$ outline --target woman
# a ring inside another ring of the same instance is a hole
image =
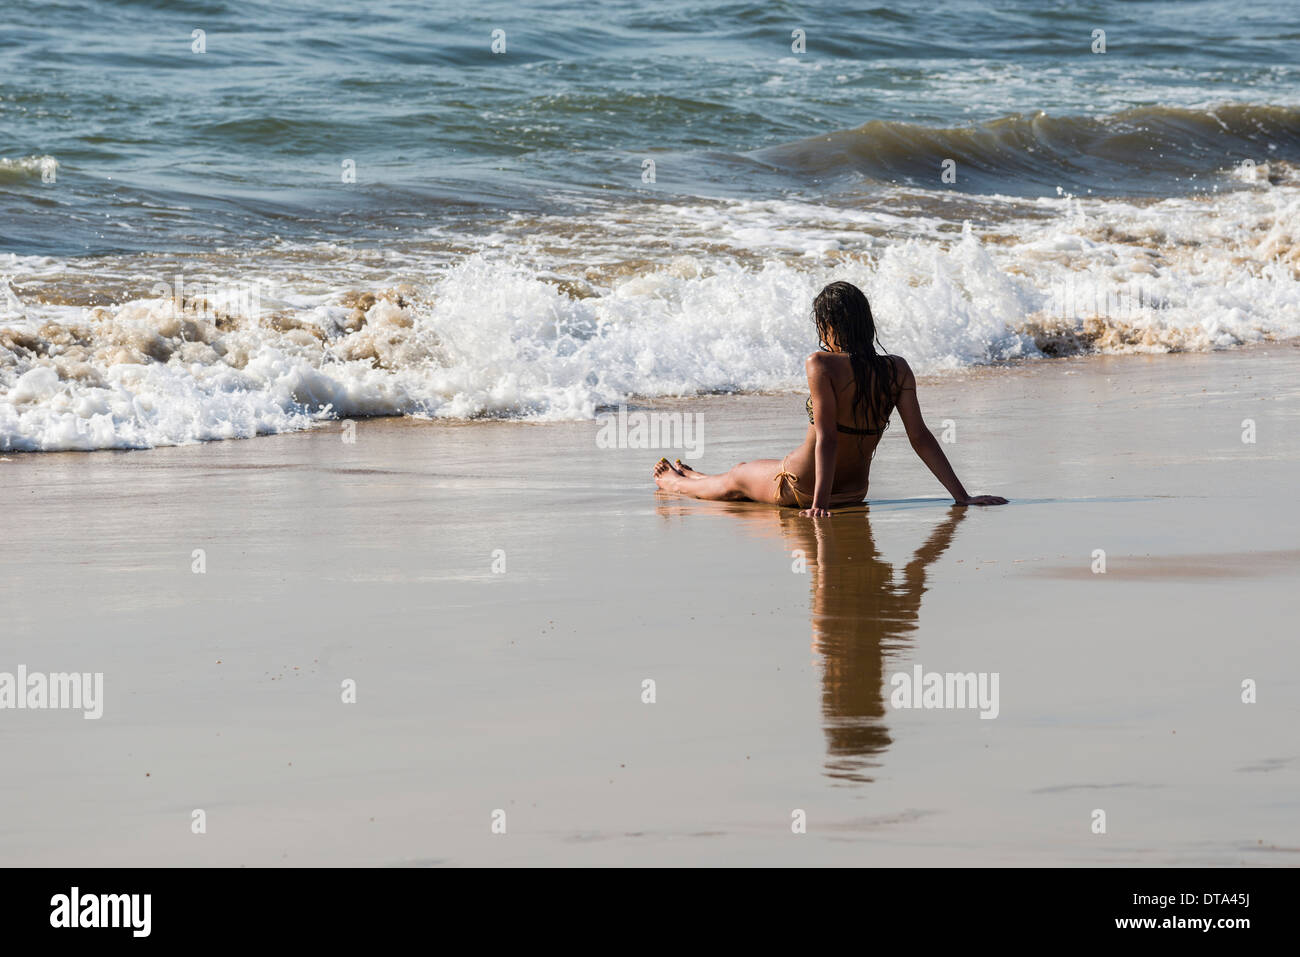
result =
[[[833,507],[861,503],[866,496],[871,459],[894,408],[898,409],[914,451],[960,505],[1006,505],[1006,499],[990,495],[970,496],[958,479],[940,445],[923,421],[917,398],[914,376],[904,358],[878,353],[874,321],[866,295],[849,282],[834,282],[825,287],[814,300],[813,315],[822,349],[808,357],[805,364],[810,392],[807,407],[810,424],[804,443],[782,460],[767,459],[740,463],[724,474],[706,475],[662,458],[653,469],[658,487],[706,500],[749,500],[799,508],[802,516],[825,517]]]

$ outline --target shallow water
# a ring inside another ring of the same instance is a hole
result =
[[[1002,509],[954,509],[898,430],[886,433],[872,468],[872,504],[812,523],[755,503],[706,503],[655,492],[649,472],[658,450],[600,448],[596,423],[363,421],[349,444],[338,428],[134,454],[11,455],[0,473],[8,539],[0,555],[0,597],[7,612],[4,670],[103,672],[104,717],[88,722],[74,712],[4,711],[5,748],[25,774],[0,780],[0,860],[37,866],[519,864],[1293,866],[1300,843],[1300,762],[1295,759],[1300,677],[1295,544],[1300,348],[1028,364],[924,385],[925,408],[960,425],[948,453],[970,490],[1008,495]],[[709,443],[698,465],[708,471],[793,446],[806,429],[798,396],[717,396],[681,403],[707,418]],[[998,718],[982,720],[973,709],[905,709],[892,704],[894,675],[927,672],[999,674]],[[190,833],[192,809],[208,811],[208,836]],[[1258,443],[1240,441],[1244,417],[1257,420]],[[490,832],[494,809],[507,812],[507,835]],[[357,681],[357,704],[339,700],[344,680]],[[1257,703],[1242,702],[1242,680],[1258,682]],[[1091,572],[1096,548],[1107,552],[1107,573]],[[807,813],[807,833],[792,833],[793,811]],[[1108,832],[1092,831],[1094,810],[1106,811]]]
[[[813,293],[831,278],[855,280],[871,294],[884,344],[924,372],[1073,352],[1205,350],[1300,334],[1300,38],[1289,3],[1032,4],[918,3],[903,12],[838,6],[813,12],[735,3],[702,12],[685,3],[604,5],[597,23],[583,6],[483,4],[469,12],[450,4],[21,3],[8,5],[0,62],[0,450],[144,447],[302,428],[322,418],[374,415],[583,418],[629,397],[798,387],[803,357],[816,346],[806,314]]]

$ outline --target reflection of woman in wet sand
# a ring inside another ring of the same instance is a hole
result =
[[[903,647],[917,626],[927,567],[947,549],[966,510],[954,507],[916,551],[898,579],[893,564],[883,559],[876,547],[868,515],[845,515],[832,522],[804,522],[785,512],[779,516],[781,531],[792,550],[802,550],[808,561],[812,587],[811,610],[813,649],[822,656],[822,704],[828,749],[827,774],[850,781],[871,781],[864,772],[877,764],[876,757],[892,743],[883,721],[885,656]]]
[[[811,354],[805,363],[810,393],[806,406],[810,422],[804,442],[782,460],[765,459],[739,463],[726,473],[709,476],[662,458],[653,469],[659,488],[706,500],[750,500],[800,508],[804,516],[827,516],[831,507],[861,503],[867,492],[871,459],[892,412],[897,407],[913,449],[959,505],[1004,505],[1007,500],[994,495],[969,496],[923,419],[917,399],[915,378],[904,358],[878,353],[874,320],[865,294],[848,282],[834,282],[825,287],[814,301],[813,316],[823,351]]]

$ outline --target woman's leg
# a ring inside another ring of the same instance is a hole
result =
[[[750,500],[768,503],[774,502],[778,487],[774,480],[781,468],[780,460],[764,459],[740,463],[725,473],[713,475],[686,475],[662,458],[654,468],[656,484],[662,489],[706,500]]]

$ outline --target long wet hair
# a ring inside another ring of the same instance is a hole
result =
[[[836,281],[826,285],[815,298],[812,312],[822,350],[831,351],[832,337],[839,350],[849,355],[856,388],[854,409],[867,428],[887,429],[897,393],[897,371],[894,363],[879,342],[877,330],[867,297],[858,287],[846,281]]]

